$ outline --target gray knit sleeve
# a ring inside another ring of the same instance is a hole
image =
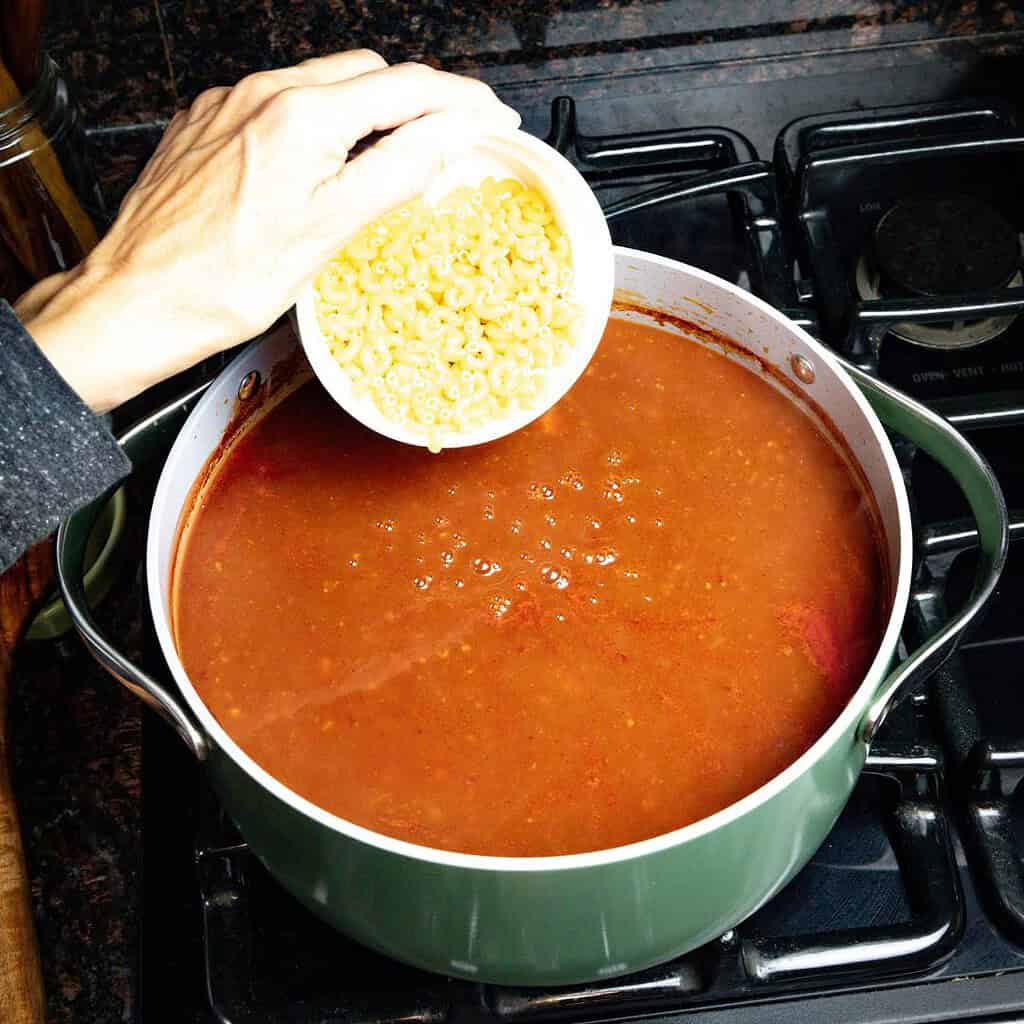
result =
[[[82,401],[41,352],[7,303],[0,299],[0,572],[14,562],[27,547],[51,533],[63,519],[129,473],[131,464],[103,423]]]

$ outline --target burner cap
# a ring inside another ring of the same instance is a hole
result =
[[[879,220],[875,230],[875,242],[879,268],[885,283],[915,295],[933,297],[1005,287],[1017,271],[1019,259],[1018,233],[1000,214],[982,201],[972,197],[954,196],[901,200]]]

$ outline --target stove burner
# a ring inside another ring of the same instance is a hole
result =
[[[892,287],[913,295],[935,297],[1004,288],[1018,269],[1019,243],[1017,232],[1000,214],[982,201],[972,197],[955,196],[903,200],[895,204],[879,221],[875,229],[875,248],[885,291]]]
[[[862,255],[856,270],[856,289],[863,300],[920,296],[932,298],[1013,287],[1024,283],[1020,268],[1020,236],[998,212],[977,198],[963,196],[900,200],[881,217],[874,230],[874,256]],[[940,324],[897,323],[891,333],[913,344],[936,349],[959,349],[973,347],[1000,336],[1015,320],[1014,315]]]

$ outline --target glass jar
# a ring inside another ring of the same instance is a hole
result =
[[[73,266],[95,245],[105,217],[101,193],[88,165],[84,136],[77,110],[53,61],[43,54],[37,80],[30,90],[22,93],[5,67],[0,64],[0,297],[13,300],[38,279]]]

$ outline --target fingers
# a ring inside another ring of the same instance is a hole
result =
[[[517,127],[520,119],[518,114],[499,100],[489,86],[477,80],[440,71],[418,64],[404,64],[364,73],[346,81],[281,92],[267,108],[266,129],[275,134],[292,129],[299,130],[310,144],[329,147],[333,155],[343,156],[362,138],[372,132],[389,130],[428,114],[450,111],[485,114],[507,127]]]
[[[263,104],[269,98],[287,88],[328,84],[344,81],[362,74],[386,68],[386,62],[379,54],[367,49],[358,49],[307,60],[295,66],[254,73],[242,79],[233,87],[211,87],[197,96],[188,111],[188,123],[194,123],[220,108],[231,97],[238,101],[237,106],[255,108]]]
[[[324,259],[332,253],[361,227],[399,205],[424,192],[430,180],[441,168],[443,160],[450,152],[454,138],[440,123],[444,114],[438,117],[428,115],[400,126],[358,156],[348,161],[337,175],[326,181],[316,190],[311,211],[324,233]],[[491,106],[498,110],[499,105],[494,101]]]
[[[358,49],[307,60],[295,66],[255,73],[242,79],[229,90],[223,102],[225,112],[240,122],[260,108],[269,100],[285,90],[341,83],[361,75],[378,71],[387,67],[387,63],[379,54],[367,49]]]
[[[387,63],[379,54],[367,49],[358,49],[307,60],[295,66],[251,74],[232,87],[212,87],[199,94],[186,112],[179,112],[171,121],[150,161],[148,170],[155,175],[168,160],[173,160],[191,147],[207,128],[212,127],[217,134],[236,130],[274,96],[287,89],[338,83],[363,74],[387,68]]]
[[[290,69],[282,69],[296,79],[289,84],[298,85],[326,84],[350,79],[362,74],[384,69],[388,66],[383,57],[370,49],[357,49],[309,59]]]
[[[328,254],[363,225],[423,192],[457,139],[445,114],[466,114],[506,128],[519,127],[520,116],[500,101],[486,83],[434,70],[423,65],[407,64],[365,74],[345,83],[282,94],[275,102],[295,105],[282,113],[288,124],[298,125],[315,112],[314,124],[328,129],[327,143],[347,153],[358,140],[373,132],[391,131],[358,156],[346,163],[315,190],[313,207],[319,224],[323,227]]]

